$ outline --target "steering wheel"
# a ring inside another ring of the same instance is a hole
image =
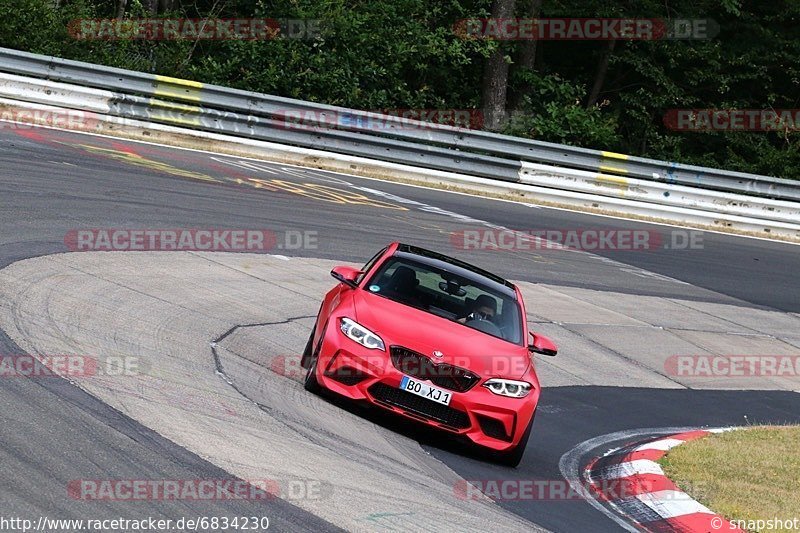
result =
[[[503,338],[502,332],[499,327],[492,322],[488,320],[484,320],[477,318],[472,318],[467,320],[465,324],[473,328],[491,335]]]

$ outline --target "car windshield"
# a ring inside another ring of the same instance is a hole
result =
[[[444,270],[407,259],[393,258],[386,261],[371,278],[364,288],[373,293],[403,304],[411,306],[515,344],[521,344],[521,320],[519,306],[516,300],[472,280],[457,276]]]

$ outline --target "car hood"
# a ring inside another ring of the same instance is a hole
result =
[[[430,357],[436,363],[447,363],[466,368],[482,377],[503,377],[513,379],[521,377],[531,362],[527,347],[516,345],[432,314],[365,291],[355,291],[353,298],[357,321],[380,336],[388,348],[396,344]],[[442,358],[432,356],[434,351],[442,352]]]

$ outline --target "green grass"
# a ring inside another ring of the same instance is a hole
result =
[[[791,520],[797,517],[800,524],[800,426],[783,427],[755,427],[728,432],[689,442],[673,449],[659,462],[667,475],[683,490],[704,505],[728,519],[753,521],[774,519]],[[790,529],[771,529],[768,531],[793,531]]]

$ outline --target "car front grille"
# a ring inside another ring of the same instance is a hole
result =
[[[393,366],[405,374],[423,380],[428,380],[440,387],[458,392],[466,392],[476,384],[480,379],[477,375],[468,370],[445,363],[437,364],[427,356],[399,346],[392,346],[390,350]]]
[[[398,388],[381,383],[377,383],[368,388],[369,392],[376,401],[400,408],[454,429],[463,429],[471,426],[469,417],[465,412],[415,395]]]

